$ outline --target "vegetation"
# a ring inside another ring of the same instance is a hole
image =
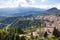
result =
[[[53,33],[54,34],[48,35],[48,34],[46,31],[44,34],[40,34],[36,36],[33,36],[33,32],[37,30],[37,29],[42,30],[40,29],[46,26],[44,22],[41,20],[35,20],[37,19],[32,20],[28,20],[25,18],[23,18],[18,20],[20,21],[15,24],[17,25],[13,25],[12,27],[12,24],[9,28],[8,26],[8,29],[5,29],[5,26],[3,30],[1,27],[0,32],[0,40],[60,40],[60,33],[55,27]],[[30,32],[31,34],[28,38],[27,36]],[[54,21],[51,21],[51,23],[54,23]],[[7,25],[8,25],[8,24],[7,23]]]
[[[55,28],[54,27],[53,35],[56,37],[60,37],[60,32]]]
[[[46,39],[55,40],[59,40],[60,39],[60,35],[56,28],[55,27],[52,35],[48,35],[46,31],[42,36],[42,34],[36,35],[38,36],[33,36],[32,31],[34,30],[30,30],[31,34],[31,36],[30,37],[26,37],[25,35],[26,33],[19,27],[11,27],[8,31],[1,29],[0,30],[0,40],[48,40]],[[28,30],[27,27],[26,29]],[[34,29],[34,28],[33,27],[33,29]],[[48,36],[49,36],[49,37],[48,38]]]
[[[16,26],[13,27],[13,26],[9,26],[8,29],[4,28],[0,30],[0,40],[33,40],[33,39],[38,39],[38,36],[34,37],[32,32],[37,30],[37,29],[41,29],[44,26],[44,23],[41,21],[40,20],[27,20],[25,19],[23,20],[23,19],[20,19],[19,23],[18,23],[18,25],[20,24],[21,21],[22,25],[19,25],[22,26],[22,28],[16,25]],[[31,35],[30,38],[25,36],[25,34],[28,34],[31,33]],[[24,28],[23,26],[25,26]],[[31,26],[29,27],[29,26]],[[7,25],[8,25],[8,24]],[[26,27],[27,26],[27,27]],[[25,27],[26,27],[26,28]],[[23,34],[23,35],[22,35]]]

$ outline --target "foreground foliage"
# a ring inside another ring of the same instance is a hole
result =
[[[40,34],[36,36],[33,36],[32,32],[31,31],[31,36],[30,37],[26,37],[25,34],[25,33],[21,28],[17,27],[12,27],[8,30],[6,30],[0,29],[0,40],[60,40],[60,35],[59,37],[55,36],[60,34],[56,34],[58,33],[59,32],[55,30],[58,30],[54,28],[53,34],[47,36],[47,32],[44,33],[46,34]],[[56,33],[56,32],[57,32],[57,33]]]

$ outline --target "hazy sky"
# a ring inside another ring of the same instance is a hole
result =
[[[0,0],[0,8],[7,8],[7,7],[11,8],[18,7],[19,4],[21,7],[32,7],[41,8],[48,9],[46,8],[58,7],[56,8],[60,9],[60,0]]]

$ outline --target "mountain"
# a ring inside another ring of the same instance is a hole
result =
[[[57,11],[58,9],[54,7],[54,8],[49,9],[46,11]]]
[[[43,16],[55,14],[60,14],[60,10],[54,7],[49,9],[48,9],[41,12],[39,12],[36,14],[34,15],[42,15]]]
[[[9,17],[14,17],[21,16],[25,16],[33,14],[34,14],[38,15],[36,14],[40,15],[38,14],[42,15],[46,15],[55,14],[57,14],[55,13],[60,14],[60,10],[59,10],[56,8],[55,7],[47,10],[39,8],[35,8],[31,7],[29,8],[19,7],[17,8],[1,8],[0,11],[0,16]]]
[[[54,8],[49,9],[44,12],[44,13],[49,15],[50,14],[60,14],[60,10],[54,7]]]
[[[56,9],[58,8],[53,8],[46,10],[41,9],[37,8],[11,8],[13,9],[9,8],[5,8],[5,9],[0,10],[0,14],[1,14],[0,17],[0,23],[1,25],[0,26],[1,28],[6,26],[12,23],[14,23],[10,26],[17,26],[28,27],[29,25],[33,25],[29,23],[31,23],[31,20],[19,20],[22,19],[26,19],[27,17],[30,18],[34,18],[39,15],[39,16],[42,15],[47,15],[56,14],[54,13],[60,14],[60,10]],[[35,24],[33,23],[35,27],[36,25],[37,24],[39,23],[34,22],[37,23]],[[3,14],[5,16],[1,17]],[[8,16],[10,17],[5,17]],[[38,22],[40,22],[39,20]],[[34,14],[35,14],[35,15],[34,16]],[[23,15],[24,15],[24,16],[23,17]],[[28,16],[25,16],[26,15]]]
[[[31,14],[33,14],[44,11],[44,9],[36,8],[31,7],[33,8],[26,8],[20,7],[18,8],[1,8],[0,11],[0,16],[12,16],[10,17],[14,16],[12,17],[17,16],[23,16]]]

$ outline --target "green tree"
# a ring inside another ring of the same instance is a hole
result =
[[[19,27],[17,27],[17,30],[16,30],[18,34],[24,34],[23,30]]]
[[[44,34],[45,39],[46,38],[47,38],[48,35],[46,31]]]
[[[60,34],[58,30],[54,27],[53,35],[56,37],[59,37],[59,33]]]
[[[20,39],[21,40],[26,40],[25,36],[21,36]]]

